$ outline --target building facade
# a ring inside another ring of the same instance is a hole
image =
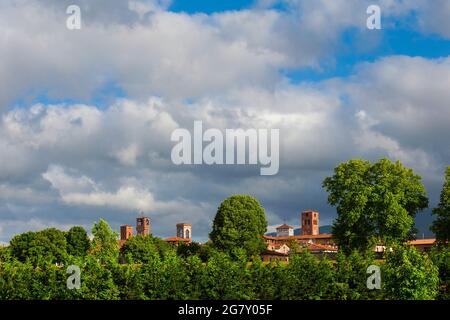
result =
[[[177,237],[183,238],[186,239],[191,239],[192,235],[192,225],[187,223],[178,223],[176,226],[176,233]]]
[[[150,235],[151,233],[151,229],[150,218],[143,216],[136,218],[136,230],[138,235]]]
[[[315,211],[309,210],[307,211],[303,211],[301,214],[301,221],[302,235],[308,236],[309,235],[319,235],[319,213]]]
[[[133,234],[133,227],[130,225],[123,225],[121,226],[120,227],[120,240],[124,240],[125,241],[129,239]]]
[[[276,232],[278,237],[287,236],[293,236],[294,234],[294,229],[293,227],[286,224],[283,224],[276,228]]]

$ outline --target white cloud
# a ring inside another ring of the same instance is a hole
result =
[[[130,185],[126,186],[121,186],[116,192],[109,192],[101,190],[101,186],[97,185],[93,180],[85,176],[74,176],[67,174],[65,169],[59,166],[50,166],[47,172],[43,173],[43,178],[50,182],[53,188],[57,189],[60,194],[62,199],[66,204],[73,205],[102,206],[100,207],[113,207],[123,209],[139,211],[151,211],[155,209],[155,202],[153,196],[149,191],[140,189]]]
[[[73,1],[3,1],[0,5],[0,107],[3,111],[0,127],[0,213],[3,221],[22,221],[36,217],[35,229],[57,221],[92,221],[104,214],[116,224],[132,222],[136,210],[146,210],[155,219],[157,234],[173,234],[175,220],[193,222],[196,232],[206,236],[219,201],[233,193],[250,193],[260,198],[267,210],[270,223],[276,225],[282,217],[291,217],[303,208],[312,206],[325,211],[321,219],[328,221],[334,211],[325,205],[327,197],[320,188],[321,180],[340,162],[354,157],[374,159],[384,156],[400,159],[431,180],[433,189],[441,186],[442,169],[450,157],[448,120],[450,116],[450,58],[432,60],[418,57],[387,57],[378,61],[359,65],[352,76],[309,84],[289,84],[283,76],[285,69],[309,67],[320,69],[331,63],[339,50],[343,32],[350,28],[364,35],[367,1],[287,1],[291,10],[283,11],[268,9],[274,2],[268,1],[248,10],[196,15],[167,12],[168,1],[78,1],[85,8],[83,29],[72,33],[65,28],[65,5]],[[280,174],[270,179],[254,176],[251,167],[175,167],[170,160],[170,133],[177,127],[192,128],[193,120],[202,120],[206,128],[280,128],[281,150]],[[440,1],[436,7],[429,1],[408,1],[384,0],[379,2],[387,18],[403,19],[416,9],[419,24],[413,28],[448,38],[448,3]],[[103,90],[112,97],[107,105],[41,103],[28,107],[30,99],[45,94],[66,101],[91,98]],[[115,100],[116,86],[124,90],[128,99]],[[24,107],[5,109],[8,104],[18,99],[23,100]],[[3,232],[3,239],[12,234]]]
[[[137,158],[139,155],[139,150],[137,145],[135,144],[134,144],[129,145],[129,146],[119,150],[115,153],[115,155],[120,162],[122,164],[126,166],[135,166],[136,164]]]

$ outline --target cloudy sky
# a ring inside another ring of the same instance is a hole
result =
[[[327,196],[320,184],[340,162],[354,158],[374,160],[384,157],[401,161],[421,175],[430,197],[431,208],[437,204],[444,170],[450,161],[450,0],[371,0],[263,0],[259,1],[127,0],[1,0],[0,5],[0,242],[7,242],[14,234],[52,226],[64,229],[80,224],[89,230],[94,222],[103,216],[117,231],[121,224],[134,224],[138,211],[142,210],[151,217],[154,234],[162,237],[173,236],[177,222],[192,222],[195,241],[206,241],[218,204],[229,195],[245,193],[257,197],[265,208],[270,227],[285,222],[298,227],[300,210],[311,209],[321,211],[321,225],[331,224],[336,211],[327,205]],[[204,128],[280,128],[280,170],[276,176],[259,176],[259,166],[175,166],[171,160],[171,134],[175,128],[193,128],[194,120],[202,120]],[[382,30],[370,30],[366,28],[367,7],[372,4],[381,6]],[[81,30],[68,30],[66,9],[71,3],[81,7]],[[431,218],[428,210],[416,219],[422,233],[427,231]]]

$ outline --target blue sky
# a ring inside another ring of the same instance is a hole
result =
[[[356,66],[364,62],[373,62],[381,58],[395,55],[418,56],[432,59],[446,57],[450,51],[450,40],[435,33],[424,33],[417,29],[417,17],[415,12],[411,12],[406,19],[400,20],[389,17],[382,20],[383,26],[388,25],[381,30],[366,30],[362,33],[355,28],[351,28],[340,34],[339,48],[330,61],[325,61],[320,66],[282,68],[278,71],[292,83],[321,81],[335,77],[348,77],[353,73]],[[112,98],[126,98],[128,93],[112,78],[111,80],[95,90],[90,96],[83,99],[72,99],[65,97],[54,97],[48,94],[49,89],[28,94],[11,103],[10,107],[18,107],[35,103],[53,104],[64,103],[86,103],[104,107],[108,106]],[[237,1],[183,0],[174,0],[168,8],[169,11],[177,13],[197,14],[202,13],[209,15],[231,11],[250,10],[258,5],[258,1],[252,1],[241,0]],[[286,11],[286,5],[282,3],[275,3],[267,7],[273,10]],[[366,40],[370,45],[364,45]]]
[[[195,0],[177,0],[172,2],[172,4],[169,8],[170,11],[176,12],[199,13],[204,13],[209,14],[217,12],[221,12],[225,11],[246,9],[250,7],[254,4],[254,0],[221,1]]]
[[[133,224],[137,212],[142,210],[152,218],[155,234],[162,237],[174,235],[176,222],[191,222],[195,240],[206,241],[216,209],[222,200],[231,194],[247,193],[257,197],[265,208],[270,228],[284,222],[298,227],[300,210],[313,208],[321,212],[321,225],[331,224],[336,215],[335,209],[329,206],[321,183],[340,162],[354,158],[376,160],[382,157],[399,160],[422,176],[430,198],[430,208],[416,218],[421,231],[429,235],[430,209],[437,204],[445,167],[450,164],[450,141],[436,138],[449,136],[450,100],[450,5],[448,1],[375,1],[381,6],[382,30],[368,30],[366,7],[374,1],[338,0],[332,2],[308,0],[262,1],[203,1],[127,0],[41,0],[26,0],[19,6],[8,0],[0,3],[0,26],[4,31],[0,37],[0,157],[0,242],[6,242],[16,233],[53,226],[65,229],[79,224],[89,229],[95,221],[104,217],[117,231],[121,224]],[[191,128],[200,119],[207,128],[280,128],[280,172],[274,177],[263,177],[252,166],[176,166],[171,161],[171,133],[177,128]],[[83,22],[81,30],[71,31],[65,27],[66,6],[74,3],[80,6]]]

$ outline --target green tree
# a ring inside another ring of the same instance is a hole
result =
[[[90,247],[90,241],[84,228],[80,226],[74,226],[65,234],[67,243],[67,250],[70,255],[81,257],[85,256]]]
[[[406,168],[398,161],[394,163],[387,159],[383,159],[373,164],[368,161],[360,160],[351,160],[341,164],[334,169],[334,175],[324,180],[323,186],[329,194],[328,199],[329,204],[337,207],[338,216],[333,225],[333,234],[341,250],[348,254],[354,249],[365,251],[375,243],[388,243],[408,240],[412,238],[414,233],[414,219],[416,214],[428,206],[428,200],[424,186],[421,182],[421,178],[410,169]]]
[[[129,262],[140,263],[147,263],[153,259],[157,257],[162,258],[167,255],[169,251],[175,252],[175,249],[170,245],[158,238],[148,235],[142,236],[138,235],[133,237],[132,237],[126,241],[122,249],[122,253],[125,258],[125,261]]]
[[[245,300],[250,299],[254,299],[254,293],[252,289],[252,284],[251,273],[247,265],[247,261],[244,256],[245,254],[245,250],[241,248],[236,251],[236,256],[232,259],[227,253],[218,251],[213,252],[209,260],[206,265],[206,274],[202,285],[203,291],[202,299],[225,300],[235,300],[240,299]]]
[[[438,292],[439,273],[437,268],[426,254],[418,252],[413,246],[395,246],[391,252],[387,252],[386,261],[382,269],[382,287],[388,299],[407,300],[427,300],[434,299]]]
[[[191,256],[196,256],[202,260],[200,261],[206,262],[208,261],[210,256],[211,256],[212,252],[216,250],[213,246],[211,242],[208,242],[204,244],[200,244],[195,242],[193,242],[189,244],[184,243],[180,243],[178,247],[177,248],[177,253],[180,257],[187,258]]]
[[[299,254],[292,255],[288,265],[284,269],[284,276],[280,284],[279,298],[286,300],[305,300],[330,299],[333,297],[334,287],[334,271],[331,262],[326,259],[320,260],[313,256],[308,250],[304,250]]]
[[[28,232],[17,235],[10,241],[10,249],[13,257],[23,262],[27,260],[31,261],[35,265],[47,263],[63,263],[67,258],[67,243],[63,232],[54,228],[50,228],[37,232]]]
[[[439,290],[438,299],[446,300],[450,300],[450,246],[438,246],[433,248],[431,255],[433,262],[438,268],[439,272]]]
[[[248,255],[258,255],[265,247],[264,239],[262,237],[266,231],[267,227],[267,223],[264,210],[256,199],[247,195],[234,195],[224,200],[219,207],[213,222],[213,229],[210,236],[214,246],[219,249],[231,253],[236,249],[241,248],[245,249]]]
[[[142,265],[138,264],[117,264],[112,270],[114,282],[117,287],[119,291],[119,298],[122,300],[132,300],[145,299],[147,298],[144,292],[144,285],[142,274]]]
[[[433,208],[433,215],[437,216],[436,220],[432,224],[431,230],[435,233],[437,241],[441,245],[446,243],[448,244],[450,240],[450,166],[448,166],[446,170],[444,183],[443,188],[440,195],[440,202],[437,208]]]
[[[120,292],[114,280],[113,271],[116,269],[118,264],[108,260],[109,263],[105,264],[95,256],[91,255],[87,255],[82,266],[80,266],[81,270],[81,288],[78,290],[73,290],[80,292],[82,299],[95,300],[117,300],[120,296]]]
[[[283,286],[284,282],[278,280],[283,278],[279,277],[281,268],[284,267],[278,262],[273,262],[266,264],[262,261],[260,257],[256,257],[251,263],[249,267],[251,281],[252,283],[252,290],[254,293],[254,299],[271,300],[278,299],[277,292],[279,292],[279,286]]]
[[[9,246],[1,246],[0,244],[0,263],[9,261],[12,257],[11,255],[11,251]]]
[[[105,220],[101,219],[100,218],[99,222],[95,223],[92,229],[93,239],[91,246],[91,252],[103,262],[117,262],[119,254],[119,248],[117,239],[118,237],[118,233],[113,231],[109,225]]]
[[[382,294],[381,290],[369,290],[367,287],[367,277],[368,279],[367,269],[370,265],[374,265],[375,263],[373,256],[370,252],[363,254],[356,250],[355,250],[348,255],[346,255],[341,251],[337,253],[335,268],[336,272],[335,281],[335,298],[345,300],[370,300],[382,298]]]

